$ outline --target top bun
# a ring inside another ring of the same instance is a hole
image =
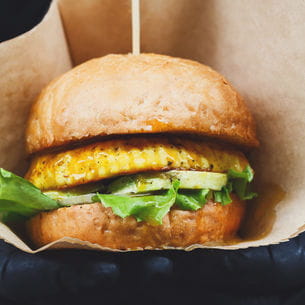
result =
[[[121,134],[150,133],[190,133],[205,136],[219,137],[227,141],[246,146],[257,146],[258,142],[255,132],[255,123],[242,98],[228,82],[218,73],[211,68],[194,61],[160,55],[150,54],[132,55],[109,55],[101,58],[93,59],[78,66],[51,82],[41,93],[33,107],[29,119],[27,133],[27,152],[32,153],[53,147],[97,136]]]

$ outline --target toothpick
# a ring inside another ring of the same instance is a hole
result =
[[[139,55],[140,53],[140,5],[139,1],[141,0],[132,0],[132,53],[135,55]]]

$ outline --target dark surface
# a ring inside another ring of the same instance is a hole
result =
[[[0,42],[10,39],[19,35],[29,30],[41,21],[41,20],[48,9],[51,1],[49,0],[0,0]]]
[[[195,304],[198,299],[204,300],[206,304],[303,304],[305,300],[305,233],[288,242],[277,245],[235,251],[205,250],[199,249],[191,252],[173,251],[153,251],[122,253],[99,252],[68,250],[51,251],[33,255],[24,253],[7,244],[0,242],[0,295],[13,302],[17,302],[21,304],[102,304],[122,304],[133,299],[133,304],[153,304]]]
[[[1,241],[0,246],[0,305],[33,304],[45,305],[104,304],[210,304],[276,305],[283,304],[288,305],[305,304],[305,233],[288,242],[273,246],[234,251],[206,250],[196,250],[189,253],[176,251],[121,253],[122,254],[82,251],[56,251],[32,255],[24,253]],[[30,29],[40,21],[48,8],[50,1],[36,0],[0,0],[0,41],[12,38]]]

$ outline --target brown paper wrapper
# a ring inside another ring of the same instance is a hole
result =
[[[27,117],[32,103],[43,87],[54,78],[71,68],[70,59],[60,17],[56,4],[52,3],[48,13],[40,24],[35,27],[30,31],[16,38],[7,41],[0,44],[0,98],[1,108],[0,131],[1,135],[0,140],[0,166],[19,174],[23,173],[26,167],[26,162],[24,146],[24,133]]]
[[[198,247],[229,249],[237,249],[278,243],[292,238],[305,230],[305,210],[301,207],[305,199],[305,138],[303,134],[305,127],[305,95],[304,91],[305,79],[305,51],[303,38],[305,34],[305,24],[302,19],[305,14],[305,7],[302,0],[264,1],[197,0],[161,1],[141,0],[141,52],[152,52],[194,59],[211,66],[226,76],[245,98],[256,119],[261,147],[251,155],[251,162],[256,172],[256,185],[260,195],[258,199],[251,203],[246,223],[242,231],[244,240],[224,245],[193,245],[185,250],[191,250]],[[80,63],[88,59],[111,53],[126,53],[131,51],[131,31],[130,2],[126,0],[112,1],[61,0],[59,4],[66,35],[65,39],[56,7],[54,3],[41,23],[28,33],[0,45],[0,68],[1,78],[0,89],[2,110],[1,115],[0,165],[7,169],[22,172],[24,123],[31,103],[42,87],[55,76],[67,70],[70,66],[67,41],[74,64]],[[0,223],[0,237],[26,252],[36,252],[51,248],[77,248],[110,250],[87,242],[69,238],[65,238],[34,251],[9,229]],[[12,113],[16,113],[18,124],[12,120]]]

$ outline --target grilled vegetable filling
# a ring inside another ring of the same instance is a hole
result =
[[[199,209],[210,200],[225,205],[232,202],[230,194],[234,193],[242,200],[251,199],[257,195],[249,190],[249,184],[253,178],[253,171],[244,155],[238,151],[225,149],[219,145],[185,140],[175,137],[170,139],[162,137],[134,138],[122,140],[114,140],[97,143],[59,153],[50,153],[35,157],[26,176],[26,180],[2,169],[0,171],[0,210],[3,220],[7,222],[22,218],[28,218],[42,211],[46,211],[77,204],[87,204],[98,202],[112,209],[113,213],[121,217],[133,216],[139,221],[146,221],[152,224],[162,224],[162,219],[173,206],[180,209],[194,211]]]
[[[55,152],[36,156],[32,161],[31,166],[26,176],[27,179],[39,188],[43,190],[48,190],[65,188],[128,174],[151,171],[182,170],[208,171],[212,172],[225,173],[230,169],[242,172],[249,163],[242,153],[232,149],[228,149],[216,144],[194,141],[196,140],[185,140],[178,137],[173,137],[169,138],[163,137],[152,136],[147,138],[137,137],[133,137],[126,139],[111,140],[92,144],[78,148],[64,151],[59,153]]]

